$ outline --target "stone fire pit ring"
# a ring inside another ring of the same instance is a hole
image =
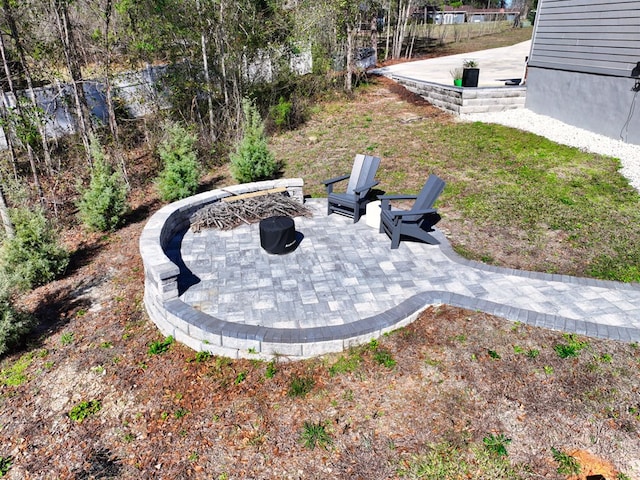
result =
[[[398,317],[383,314],[342,325],[294,329],[274,328],[230,322],[204,313],[181,300],[178,285],[180,267],[166,255],[171,241],[189,228],[191,216],[198,210],[225,197],[285,187],[290,197],[304,203],[303,192],[303,179],[292,178],[230,186],[199,194],[165,206],[151,217],[144,228],[139,243],[144,266],[145,278],[144,304],[150,318],[164,335],[169,336],[197,351],[204,351],[233,358],[251,358],[270,359],[276,356],[292,359],[302,359],[333,352],[339,352],[354,345],[362,344],[389,331],[411,322],[425,303],[424,298],[414,298],[404,302],[398,309],[405,311],[401,316],[404,322],[398,322]]]

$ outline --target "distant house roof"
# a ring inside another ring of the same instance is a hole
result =
[[[436,8],[437,11],[452,12],[464,12],[468,14],[490,15],[503,14],[507,14],[520,13],[520,10],[516,8],[492,8],[480,9],[470,6],[464,5],[455,8],[449,5],[445,5],[441,8]]]

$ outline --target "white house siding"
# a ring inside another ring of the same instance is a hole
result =
[[[570,124],[614,138],[640,145],[640,109],[635,113],[635,103],[639,92],[634,91],[637,81],[631,77],[631,72],[640,60],[640,1],[600,0],[539,0],[533,43],[528,65],[526,107],[535,112],[553,117]]]

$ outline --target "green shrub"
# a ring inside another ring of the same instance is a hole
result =
[[[0,269],[9,282],[18,289],[25,290],[47,283],[63,273],[69,262],[69,254],[65,249],[58,245],[58,239],[55,230],[46,218],[42,209],[29,210],[25,208],[12,211],[12,218],[15,229],[15,237],[5,240],[0,253]]]
[[[278,129],[283,129],[289,127],[293,108],[292,102],[284,99],[284,97],[280,97],[277,105],[272,106],[269,110],[269,113],[275,125]]]
[[[157,187],[162,199],[166,201],[172,201],[182,199],[194,194],[197,190],[201,171],[197,158],[196,146],[197,136],[178,123],[168,122],[163,127],[165,137],[158,146],[158,153],[163,163],[163,169],[160,173],[157,180]]]
[[[13,305],[10,300],[9,295],[6,289],[1,289],[6,291],[0,291],[0,356],[9,351],[12,347],[17,346],[22,338],[30,332],[35,325],[35,317],[26,313],[18,311]]]
[[[92,145],[94,160],[89,187],[82,194],[82,198],[78,204],[80,217],[82,221],[89,229],[99,231],[113,231],[121,224],[123,217],[128,210],[127,199],[127,187],[120,172],[114,171],[106,161],[100,145],[93,141]]]
[[[281,166],[269,150],[264,132],[264,125],[256,106],[248,99],[244,99],[242,104],[244,116],[244,130],[243,137],[236,147],[236,151],[230,154],[231,172],[236,181],[244,183],[273,178]]]

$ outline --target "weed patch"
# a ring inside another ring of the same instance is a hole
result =
[[[320,422],[314,423],[305,421],[303,427],[301,435],[301,441],[306,448],[313,449],[317,446],[322,448],[326,448],[332,444],[332,439],[327,430],[327,426],[326,422]]]
[[[396,363],[397,363],[392,354],[388,349],[382,348],[377,340],[373,338],[369,343],[367,347],[373,354],[373,360],[378,364],[390,369],[395,367]]]
[[[199,351],[198,353],[197,351],[195,358],[194,357],[195,362],[200,363],[204,363],[210,359],[212,355],[209,352],[205,351]]]
[[[582,350],[588,346],[588,342],[582,342],[577,340],[573,334],[564,334],[563,337],[567,343],[557,344],[553,347],[558,356],[563,359],[573,357],[577,357]]]
[[[579,475],[581,470],[580,465],[576,458],[564,452],[552,447],[551,450],[554,461],[558,464],[557,471],[559,474],[566,475]]]
[[[187,409],[183,408],[178,408],[174,413],[174,418],[176,419],[180,419],[186,416],[189,412]]]
[[[267,364],[265,372],[265,377],[269,379],[274,377],[277,372],[276,364],[273,360]]]
[[[8,386],[18,386],[27,381],[27,376],[26,372],[33,360],[33,353],[28,353],[23,355],[7,369],[2,369],[0,372],[0,384]]]
[[[294,376],[291,381],[288,391],[288,396],[293,397],[301,397],[305,396],[312,390],[315,385],[315,381],[311,376],[304,377]]]
[[[390,369],[394,367],[397,362],[393,357],[390,351],[385,349],[379,349],[374,352],[373,357],[375,362]]]
[[[71,409],[68,413],[69,418],[74,421],[80,423],[88,417],[97,413],[101,408],[101,402],[95,399],[90,401],[83,401],[78,404]]]
[[[169,336],[165,339],[160,341],[152,342],[149,346],[148,350],[148,354],[155,355],[163,353],[169,350],[170,346],[174,343],[174,338],[171,336]]]
[[[13,462],[13,458],[10,456],[4,457],[6,456],[0,456],[0,477],[6,475],[11,467],[11,466]]]
[[[362,361],[362,356],[357,352],[351,349],[347,355],[341,355],[336,362],[329,367],[329,375],[334,376],[341,374],[352,372],[358,369]]]
[[[511,439],[507,438],[504,434],[500,434],[496,436],[490,434],[483,438],[483,443],[486,449],[490,452],[497,455],[502,456],[507,456],[508,454],[506,446],[511,443]]]
[[[491,446],[472,444],[465,448],[459,447],[447,442],[431,445],[426,453],[415,456],[401,465],[397,471],[398,475],[405,478],[414,479],[438,480],[449,479],[466,479],[519,480],[525,478],[526,465],[512,466],[506,455],[497,454]],[[493,439],[490,443],[494,446]]]

